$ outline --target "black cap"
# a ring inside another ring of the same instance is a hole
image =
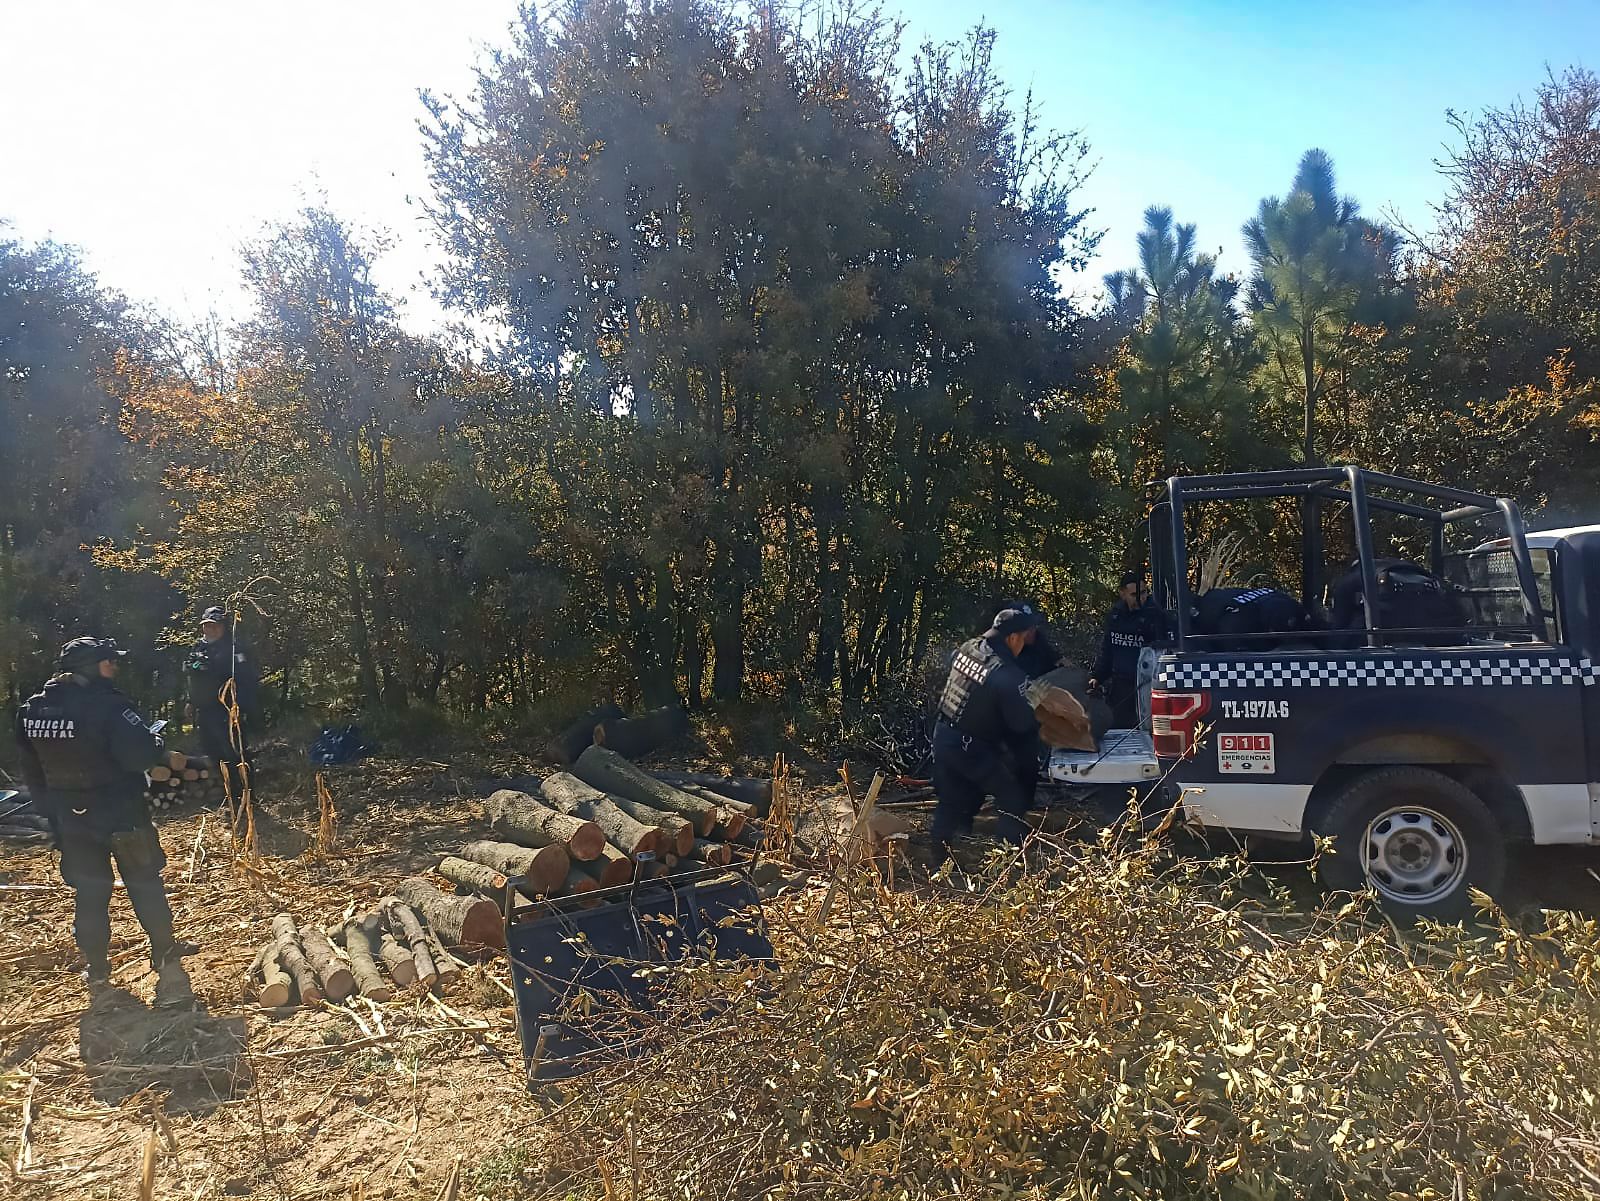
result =
[[[57,667],[60,671],[81,673],[94,668],[101,662],[107,660],[116,660],[126,657],[128,652],[118,647],[114,639],[101,639],[90,637],[78,637],[63,645],[58,656]]]
[[[1143,574],[1138,571],[1131,571],[1124,574],[1121,578],[1118,586],[1119,590],[1130,585],[1133,585],[1142,587],[1144,580]]]
[[[1042,624],[1042,616],[1029,607],[1003,609],[996,613],[988,634],[1004,636],[1036,628]]]
[[[225,609],[220,606],[211,606],[204,610],[201,616],[201,623],[216,622],[220,624],[226,624],[228,615]]]

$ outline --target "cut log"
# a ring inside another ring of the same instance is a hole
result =
[[[650,773],[657,779],[681,788],[685,784],[691,784],[710,789],[725,797],[747,804],[760,811],[755,816],[764,816],[771,803],[773,782],[769,779],[723,776],[710,773],[658,771]]]
[[[573,864],[562,890],[563,894],[573,894],[594,891],[600,886],[597,876],[585,870],[585,865]]]
[[[415,876],[399,882],[395,890],[397,896],[420,913],[430,927],[443,941],[452,946],[503,948],[505,944],[503,920],[499,904],[480,897],[458,897],[441,892],[426,880]]]
[[[310,927],[300,931],[301,943],[309,963],[316,973],[324,995],[332,1001],[341,1002],[355,991],[356,984],[354,974],[338,957],[328,937],[320,928]]]
[[[594,880],[598,887],[609,887],[627,883],[633,878],[633,861],[622,852],[608,843],[604,848],[602,855],[594,861],[583,862],[577,865]]]
[[[504,896],[508,876],[486,865],[454,856],[446,856],[435,870],[461,890],[480,893],[497,900]]]
[[[182,773],[182,777],[185,782],[197,782],[200,778],[200,774],[198,770],[194,769],[184,769]]]
[[[727,797],[711,787],[690,781],[673,786],[732,812],[738,813],[747,820],[756,820],[759,816],[756,806],[739,800]]]
[[[539,848],[531,848],[512,843],[489,840],[476,840],[463,846],[458,853],[459,858],[485,866],[505,876],[522,876],[526,883],[521,891],[530,896],[549,895],[559,890],[568,873],[572,859],[564,845],[554,844]]]
[[[569,773],[553,773],[542,782],[541,793],[550,805],[567,814],[594,822],[601,828],[612,845],[630,855],[646,852],[657,853],[661,848],[662,835],[658,824],[640,822],[613,803],[607,796]]]
[[[250,970],[249,981],[254,988],[257,1001],[262,1008],[273,1009],[288,1005],[292,995],[292,980],[278,962],[278,941],[273,939],[260,948]]]
[[[613,794],[605,794],[608,800],[620,810],[643,824],[656,826],[661,833],[661,850],[672,850],[681,855],[692,846],[696,833],[695,824],[677,813],[662,810]]]
[[[731,848],[725,844],[697,839],[690,851],[684,858],[698,863],[721,866],[731,863],[733,857]]]
[[[316,1004],[322,1000],[323,994],[301,945],[298,931],[292,918],[286,914],[278,914],[272,920],[272,928],[276,945],[276,958],[293,981],[298,992],[301,1004],[306,1005]]]
[[[424,929],[428,939],[429,954],[434,964],[440,983],[449,983],[459,978],[465,965],[446,950],[436,932],[429,926]]]
[[[581,715],[548,742],[545,746],[545,752],[555,762],[566,765],[574,761],[582,751],[592,743],[594,729],[599,724],[624,717],[624,711],[613,703],[607,702]]]
[[[205,768],[200,768],[198,771],[198,778],[203,781],[209,781],[211,777],[211,773],[209,769]]]
[[[360,994],[374,1001],[383,1002],[393,998],[393,989],[383,978],[376,964],[376,948],[371,935],[377,932],[368,922],[352,920],[346,922],[342,932],[342,941],[350,960],[353,975]]]
[[[172,769],[165,764],[158,764],[147,769],[146,774],[151,781],[159,783],[165,783],[172,780]]]
[[[381,919],[369,914],[366,923],[377,923],[378,954],[396,985],[404,989],[417,981],[418,973],[412,953],[401,945],[389,931],[381,927]]]
[[[652,807],[676,813],[694,822],[699,833],[709,835],[723,812],[718,806],[657,780],[618,754],[601,747],[590,747],[582,753],[573,768],[573,774],[600,791],[627,798]]]
[[[535,847],[558,844],[565,845],[573,859],[592,860],[598,856],[606,841],[605,833],[596,823],[559,812],[544,805],[537,797],[521,792],[501,789],[488,798],[487,810],[494,830],[509,838]]]
[[[171,772],[180,773],[189,767],[188,756],[180,751],[169,751],[166,760],[166,765]]]
[[[416,980],[430,990],[438,979],[438,971],[432,960],[425,931],[417,914],[398,897],[388,896],[379,901],[379,911],[394,938],[404,947],[409,949],[413,962]]]
[[[689,714],[680,706],[673,705],[647,712],[632,718],[620,716],[598,722],[593,731],[593,742],[629,759],[638,758],[684,737],[690,732]]]

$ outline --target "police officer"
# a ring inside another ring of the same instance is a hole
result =
[[[1102,692],[1113,713],[1113,729],[1134,729],[1139,726],[1137,673],[1140,651],[1145,647],[1166,642],[1167,617],[1143,592],[1143,578],[1137,571],[1124,574],[1120,582],[1117,601],[1107,618],[1104,637],[1088,683],[1090,693]]]
[[[189,678],[190,702],[205,752],[221,769],[225,768],[231,796],[237,796],[242,783],[241,764],[248,762],[246,722],[254,714],[258,681],[254,658],[238,639],[227,612],[221,606],[211,606],[201,616],[201,637],[193,646],[186,662]],[[222,696],[230,680],[234,681],[234,700],[239,711],[238,746],[234,742],[230,711]]]
[[[1028,680],[1016,657],[1037,638],[1040,615],[1030,610],[1003,609],[984,634],[965,643],[955,653],[939,705],[939,719],[935,730],[933,781],[938,801],[932,824],[931,864],[937,869],[948,857],[950,840],[959,833],[969,832],[986,795],[995,798],[998,833],[1019,845],[1030,831],[1023,818],[1029,806],[1038,762],[1039,726],[1026,692]]]
[[[57,662],[58,673],[19,708],[15,731],[25,780],[49,816],[58,842],[62,878],[75,892],[74,937],[87,965],[83,978],[94,989],[109,981],[110,905],[113,889],[113,858],[141,925],[149,937],[153,970],[198,948],[174,937],[173,918],[160,875],[166,860],[143,798],[143,772],[158,761],[165,746],[114,684],[120,660],[127,655],[113,640],[79,637],[64,645]]]

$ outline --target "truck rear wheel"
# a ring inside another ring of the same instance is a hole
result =
[[[1388,767],[1369,772],[1351,781],[1335,796],[1314,828],[1335,841],[1331,852],[1320,859],[1320,876],[1330,889],[1355,892],[1370,884],[1389,913],[1404,918],[1460,919],[1469,912],[1471,887],[1493,894],[1503,881],[1506,859],[1504,837],[1493,815],[1475,793],[1447,775],[1420,767]]]

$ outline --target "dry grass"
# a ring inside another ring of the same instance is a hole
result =
[[[1137,846],[1038,846],[1031,872],[995,866],[987,878],[886,895],[861,879],[852,905],[840,905],[826,930],[813,930],[814,895],[774,914],[784,970],[771,976],[734,964],[686,976],[678,1015],[657,1028],[655,1053],[574,1084],[553,1120],[547,1155],[573,1173],[564,1187],[597,1196],[640,1198],[1272,1197],[1578,1199],[1600,1189],[1600,1054],[1596,1048],[1598,934],[1593,923],[1559,915],[1537,936],[1505,927],[1434,930],[1403,940],[1356,899],[1306,915],[1269,895],[1241,863],[1175,857],[1162,839]]]

